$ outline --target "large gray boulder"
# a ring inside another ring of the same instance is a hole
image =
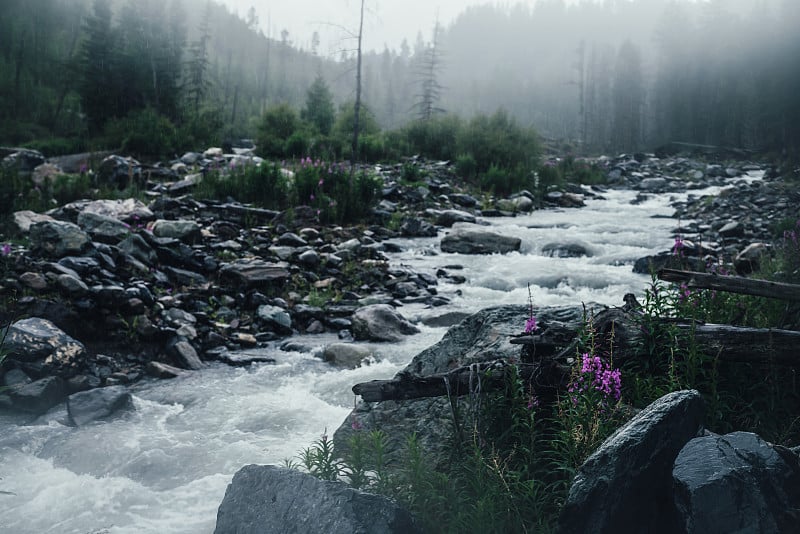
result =
[[[87,211],[79,213],[77,220],[79,226],[90,235],[96,241],[111,244],[115,244],[119,242],[129,235],[131,230],[129,225],[113,217]]]
[[[744,432],[736,432],[722,436],[713,435],[694,438],[681,451],[674,464],[675,502],[682,520],[681,530],[689,534],[719,534],[735,532],[772,533],[797,533],[800,529],[800,460],[797,455],[787,449],[770,445],[755,434]]]
[[[106,419],[119,412],[132,408],[132,396],[124,386],[110,386],[112,387],[99,388],[72,394],[67,399],[66,405],[70,423],[76,426],[82,426],[94,421]]]
[[[157,237],[173,238],[183,241],[193,241],[199,238],[201,228],[199,224],[192,220],[169,220],[159,219],[154,222],[152,228],[153,234]]]
[[[520,357],[520,347],[509,343],[510,337],[521,333],[529,313],[529,307],[522,305],[488,308],[470,316],[448,330],[439,342],[416,355],[401,373],[422,376],[445,372],[454,368],[479,362]],[[366,430],[379,429],[386,433],[389,439],[389,451],[393,454],[402,450],[410,433],[416,432],[420,444],[426,451],[433,464],[443,466],[448,460],[448,444],[452,434],[452,421],[451,406],[445,397],[399,401],[385,401],[378,403],[359,402],[348,418],[335,432],[334,439],[337,450],[346,450],[348,441],[354,431],[351,425],[355,423]],[[566,345],[573,339],[583,323],[583,311],[581,307],[549,307],[536,309],[535,313],[542,327],[548,329],[548,334],[556,343]],[[588,304],[589,313],[601,310],[597,305]]]
[[[337,534],[412,534],[420,532],[410,513],[385,497],[357,491],[340,482],[323,481],[299,471],[273,466],[248,465],[239,470],[235,475],[218,510],[215,534],[266,534],[270,533]]]
[[[677,519],[672,498],[672,466],[681,449],[702,430],[704,403],[699,393],[693,389],[668,394],[655,401],[613,434],[581,466],[574,480],[560,518],[560,532],[565,534],[618,533],[638,533],[667,534],[675,532]]]
[[[442,252],[468,254],[492,254],[497,253],[502,254],[519,250],[521,245],[521,240],[518,238],[506,236],[483,230],[459,227],[455,229],[441,240],[441,248]]]
[[[404,318],[391,306],[387,304],[375,304],[358,308],[352,316],[352,331],[355,338],[359,340],[380,341],[387,341],[392,342],[401,340],[404,336],[418,333],[419,329]]]
[[[65,381],[60,377],[56,376],[50,376],[22,385],[14,387],[10,390],[10,394],[14,408],[23,411],[39,415],[43,414],[56,405],[62,402],[67,393]]]
[[[367,346],[348,343],[333,343],[324,347],[322,355],[324,361],[331,363],[338,367],[353,369],[361,366],[362,362],[369,359],[373,356],[373,351]]]
[[[44,221],[33,223],[29,229],[31,248],[52,257],[59,258],[73,254],[80,254],[90,246],[91,241],[88,235],[76,224],[60,221]]]
[[[9,328],[3,347],[7,352],[9,360],[30,374],[37,376],[56,375],[67,378],[75,375],[84,362],[86,352],[84,345],[69,336],[48,320],[34,317],[23,319],[12,324]]]
[[[241,259],[225,265],[220,270],[220,279],[223,284],[247,289],[260,288],[268,288],[274,286],[281,286],[290,276],[287,264],[282,262],[278,263],[272,263],[257,259]]]

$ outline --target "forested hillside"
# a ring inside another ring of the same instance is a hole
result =
[[[381,128],[395,129],[414,119],[428,120],[445,111],[466,117],[503,108],[520,123],[551,137],[569,140],[587,152],[639,150],[674,141],[756,149],[795,151],[800,137],[800,3],[790,0],[688,2],[669,0],[583,2],[568,8],[562,0],[541,0],[535,7],[486,5],[470,8],[448,25],[420,22],[428,27],[397,50],[365,51],[363,61],[363,100]],[[0,17],[0,142],[7,144],[35,143],[51,152],[120,145],[131,125],[154,125],[151,133],[167,130],[179,145],[219,142],[227,138],[255,136],[265,110],[284,102],[299,112],[315,79],[319,78],[331,92],[337,110],[355,98],[355,43],[346,41],[332,58],[318,54],[318,36],[266,35],[255,9],[240,17],[216,2],[201,0],[8,0]],[[357,28],[358,13],[353,12],[353,28]]]

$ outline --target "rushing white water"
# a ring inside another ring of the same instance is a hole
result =
[[[330,433],[345,419],[354,401],[350,388],[356,382],[393,376],[419,351],[439,340],[445,329],[422,327],[422,333],[397,344],[373,346],[377,352],[374,364],[353,370],[335,370],[309,354],[266,350],[278,362],[241,369],[217,365],[170,381],[146,381],[133,388],[135,410],[122,418],[75,428],[63,426],[52,417],[44,424],[31,424],[23,418],[0,414],[0,492],[0,515],[0,533],[212,533],[218,508],[231,477],[241,466],[252,463],[281,463],[318,438],[326,428]],[[400,310],[414,320],[455,310],[473,312],[483,307],[507,303],[526,304],[529,284],[536,305],[575,304],[592,301],[619,306],[626,292],[641,293],[649,278],[630,272],[633,260],[671,247],[670,231],[677,227],[666,195],[658,195],[639,205],[631,205],[633,192],[609,191],[605,200],[589,200],[586,208],[536,212],[527,216],[489,220],[489,230],[522,238],[521,252],[487,257],[436,253],[439,239],[400,240],[406,251],[392,256],[395,263],[433,274],[438,268],[460,264],[464,270],[446,270],[466,277],[467,283],[458,286],[442,281],[438,292],[452,299],[452,305],[432,310],[416,304]],[[543,245],[553,242],[582,243],[592,254],[586,258],[551,258],[540,255]],[[301,338],[306,344],[319,346],[334,341],[332,335]]]

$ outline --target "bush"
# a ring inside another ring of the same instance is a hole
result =
[[[274,157],[278,158],[286,156],[287,141],[300,127],[300,120],[296,111],[286,103],[282,103],[266,110],[258,127],[258,132],[256,142],[258,154],[263,157]]]
[[[474,157],[470,152],[465,154],[460,154],[456,160],[456,172],[462,177],[469,180],[477,177],[477,163]]]
[[[518,169],[524,172],[534,169],[539,155],[537,136],[533,129],[520,127],[504,110],[499,110],[490,116],[479,115],[470,120],[466,127],[461,130],[457,142],[459,154],[471,154],[475,161],[476,168],[478,173],[483,173],[488,171],[492,165],[502,169]]]
[[[486,191],[491,191],[499,195],[509,195],[531,187],[534,183],[527,171],[522,168],[518,167],[514,169],[501,169],[493,164],[481,177],[480,184],[482,189]]]
[[[176,149],[178,135],[175,127],[169,119],[160,115],[150,107],[132,112],[124,118],[111,121],[107,124],[106,131],[107,137],[124,151],[140,158],[157,158],[173,155]]]
[[[457,141],[464,124],[457,115],[444,115],[435,117],[427,121],[417,120],[408,125],[404,130],[410,150],[414,153],[430,159],[445,160],[455,160],[457,153]]]
[[[252,202],[262,207],[272,209],[285,209],[289,203],[291,184],[281,171],[280,167],[275,164],[263,163],[259,165],[246,165],[233,168],[229,174],[218,171],[207,173],[195,191],[195,195],[201,198],[222,199],[231,197],[243,202]]]

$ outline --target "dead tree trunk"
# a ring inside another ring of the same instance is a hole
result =
[[[800,301],[800,285],[795,285],[761,280],[757,280],[734,276],[728,276],[670,269],[661,269],[658,273],[658,278],[665,281],[686,283],[687,287],[694,289],[708,289],[792,301]]]

